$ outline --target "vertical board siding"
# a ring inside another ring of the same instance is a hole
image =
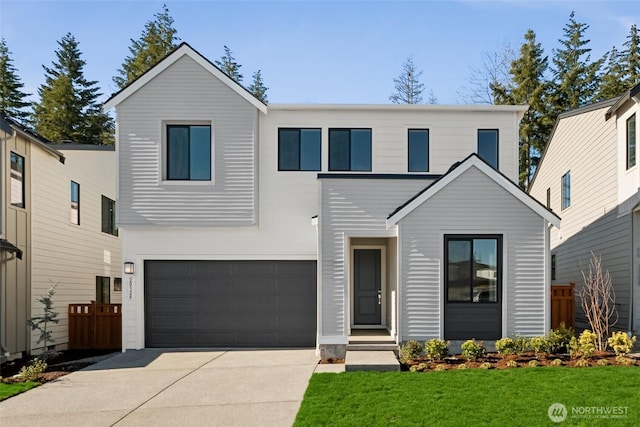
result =
[[[475,168],[471,168],[399,222],[401,251],[403,255],[401,281],[403,288],[401,304],[404,308],[401,319],[402,340],[423,340],[441,336],[442,298],[444,287],[444,234],[503,234],[503,240],[503,303],[503,314],[506,308],[506,329],[503,334],[541,335],[545,333],[545,307],[548,302],[545,298],[545,221],[516,198]]]
[[[256,176],[257,110],[246,101],[190,58],[184,56],[120,104],[118,110],[120,202],[119,207],[119,224],[126,226],[152,225],[171,226],[253,225],[256,221]],[[215,163],[211,165],[214,184],[162,182],[162,143],[163,121],[211,121]]]

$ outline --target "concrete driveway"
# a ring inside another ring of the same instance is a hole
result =
[[[318,361],[313,350],[259,350],[215,351],[146,349],[123,353],[7,400],[0,403],[0,425],[7,426],[197,426],[292,426],[310,378]]]

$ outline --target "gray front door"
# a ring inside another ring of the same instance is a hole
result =
[[[354,272],[354,323],[357,325],[381,325],[381,249],[355,249],[353,266]]]

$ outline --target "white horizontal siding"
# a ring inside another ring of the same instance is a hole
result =
[[[503,309],[504,335],[543,335],[545,330],[547,295],[545,287],[545,223],[543,219],[477,169],[471,168],[399,222],[402,270],[401,277],[402,288],[401,304],[404,308],[401,317],[401,337],[403,341],[410,339],[423,340],[441,336],[443,329],[442,300],[443,280],[444,234],[503,234]]]
[[[210,226],[251,225],[257,221],[256,168],[257,110],[245,100],[189,57],[184,56],[120,104],[117,109],[119,156],[119,223],[124,226]],[[213,185],[162,183],[162,165],[164,161],[162,151],[163,126],[172,121],[184,123],[200,121],[211,122],[214,144]]]
[[[115,184],[116,156],[115,151],[75,150],[63,150],[66,158],[65,165],[41,150],[32,150],[32,269],[31,312],[33,316],[42,315],[42,305],[35,301],[46,293],[52,284],[58,283],[56,293],[53,298],[55,311],[59,312],[60,323],[51,327],[56,345],[68,343],[68,303],[88,303],[96,298],[96,276],[110,277],[111,303],[121,303],[121,292],[113,291],[114,277],[121,277],[121,245],[120,238],[101,232],[101,199],[103,195],[115,201],[116,188]],[[80,184],[80,226],[70,224],[70,184],[72,180]],[[34,348],[40,347],[43,343],[36,345],[38,333],[34,332],[31,337]]]

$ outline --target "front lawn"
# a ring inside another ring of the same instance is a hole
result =
[[[549,425],[599,425],[632,426],[640,425],[640,369],[636,367],[608,367],[573,368],[552,367],[546,368],[519,368],[503,370],[474,370],[419,373],[403,372],[398,373],[360,372],[336,374],[313,374],[295,422],[295,426],[329,426],[418,425],[459,426],[467,425],[526,426]],[[562,403],[567,409],[566,420],[560,424],[552,423],[548,415],[548,408],[554,403]]]
[[[18,383],[0,383],[0,401],[1,401],[15,395],[24,392],[41,384],[37,382],[20,382]]]

